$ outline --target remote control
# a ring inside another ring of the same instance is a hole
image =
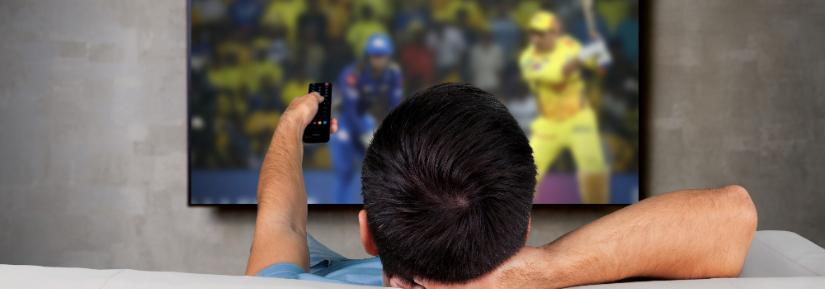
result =
[[[324,97],[323,102],[319,104],[318,110],[312,121],[305,129],[303,136],[303,142],[308,143],[324,143],[329,141],[330,133],[332,84],[329,82],[310,83],[308,92],[317,92]]]

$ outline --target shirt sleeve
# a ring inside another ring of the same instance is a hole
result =
[[[256,273],[256,276],[265,277],[270,277],[288,279],[299,279],[300,274],[306,273],[301,267],[291,263],[280,263],[271,265]]]

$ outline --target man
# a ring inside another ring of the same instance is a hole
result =
[[[393,108],[399,104],[402,98],[402,76],[400,68],[390,59],[394,49],[391,39],[386,34],[378,33],[370,36],[366,41],[361,59],[343,70],[336,85],[341,95],[339,131],[331,138],[330,148],[337,181],[335,194],[337,203],[359,203],[357,192],[350,190],[351,184],[355,178],[359,162],[363,159],[366,147],[375,127],[376,117],[379,121]]]
[[[536,98],[539,115],[530,126],[531,135],[530,144],[533,149],[538,170],[537,178],[540,183],[547,170],[564,148],[570,148],[576,165],[580,196],[583,203],[609,203],[609,173],[602,149],[595,112],[586,101],[585,94],[585,83],[581,75],[582,68],[597,68],[595,59],[582,59],[581,55],[592,55],[591,49],[582,50],[580,43],[570,36],[563,33],[559,20],[549,11],[539,11],[529,21],[530,44],[521,54],[519,64],[523,77]]]
[[[250,275],[417,288],[554,288],[614,281],[631,277],[682,278],[733,277],[740,272],[756,226],[756,210],[745,189],[735,186],[712,190],[683,191],[652,197],[617,211],[578,229],[543,247],[525,246],[531,223],[530,212],[536,172],[528,140],[506,108],[492,95],[469,85],[443,84],[420,91],[405,101],[387,116],[375,134],[364,161],[363,182],[364,209],[359,212],[361,241],[366,251],[379,258],[349,260],[331,252],[306,234],[307,206],[301,167],[302,153],[301,133],[312,118],[322,97],[314,93],[302,96],[291,103],[281,118],[261,170],[258,195],[258,213],[253,243],[246,273]],[[337,121],[333,120],[331,131],[336,131]]]

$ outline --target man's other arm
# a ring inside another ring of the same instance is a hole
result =
[[[302,170],[303,147],[302,138],[304,129],[312,119],[317,111],[318,104],[324,99],[316,92],[295,98],[281,117],[261,167],[257,194],[258,200],[258,208],[255,229],[251,251],[246,270],[246,275],[253,275],[268,266],[277,263],[290,263],[298,265],[306,270],[308,266],[308,253],[306,240],[307,201]],[[332,120],[332,131],[337,125],[337,121]]]
[[[550,274],[542,274],[547,284],[546,288],[556,288],[578,285],[611,282],[632,277],[646,277],[670,279],[685,279],[723,277],[736,277],[741,271],[757,225],[757,215],[755,207],[747,191],[739,186],[730,186],[718,189],[680,191],[652,197],[617,211],[580,228],[547,245],[536,250],[530,260],[540,260],[533,269],[547,268]]]
[[[738,186],[729,186],[720,189],[679,191],[652,197],[612,213],[569,233],[553,242],[541,247],[526,247],[495,270],[480,278],[464,284],[444,285],[428,284],[425,279],[417,282],[427,288],[561,288],[580,285],[612,282],[632,277],[647,277],[669,279],[684,279],[722,277],[735,277],[740,273],[756,228],[757,218],[755,207],[746,190]],[[410,289],[412,284],[398,283],[403,287]]]

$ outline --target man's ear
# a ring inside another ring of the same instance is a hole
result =
[[[526,233],[525,240],[529,239],[530,233],[531,235],[532,227],[532,216],[531,214],[528,220],[528,225]]]
[[[359,211],[358,217],[359,221],[359,225],[360,237],[362,245],[367,253],[373,256],[378,256],[378,250],[375,245],[371,231],[368,224],[367,217],[367,212],[363,209]]]

